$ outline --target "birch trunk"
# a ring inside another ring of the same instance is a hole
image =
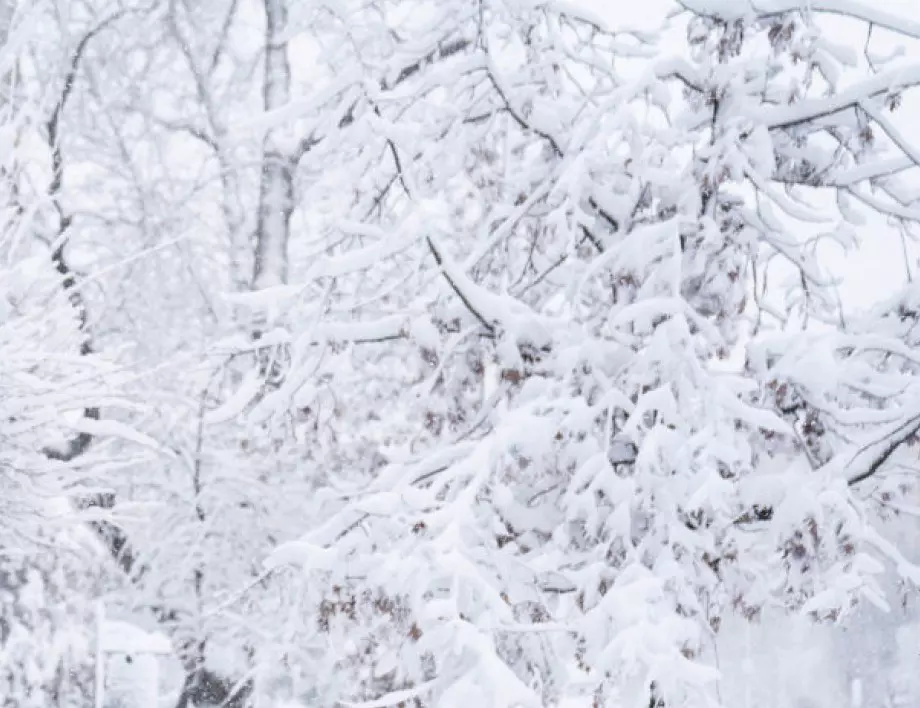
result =
[[[293,163],[279,143],[277,130],[271,130],[264,139],[259,206],[257,220],[254,269],[252,286],[255,291],[287,282],[288,255],[287,254],[291,214],[293,207]],[[287,16],[286,0],[264,0],[266,23],[263,97],[264,111],[269,112],[288,104],[290,93],[290,68],[287,55],[287,44],[283,37]]]

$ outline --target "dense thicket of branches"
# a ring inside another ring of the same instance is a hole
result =
[[[176,706],[264,706],[295,699],[309,706],[726,705],[718,649],[725,626],[795,612],[819,623],[845,623],[862,600],[884,607],[886,572],[910,594],[920,572],[891,534],[890,519],[912,508],[920,414],[917,293],[910,254],[920,220],[920,144],[907,131],[920,78],[920,17],[899,16],[865,0],[682,0],[653,32],[593,16],[585,3],[525,0],[2,0],[0,208],[0,705],[85,706],[93,694],[93,603],[169,634],[177,658]],[[887,298],[868,312],[844,309],[827,247],[860,248],[881,237],[903,252],[907,278],[868,284]],[[837,33],[860,38],[856,52]]]

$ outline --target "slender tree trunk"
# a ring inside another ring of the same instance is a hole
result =
[[[252,287],[257,290],[285,283],[287,279],[288,245],[291,215],[293,207],[293,161],[279,143],[277,131],[273,130],[266,135],[263,146],[263,161],[260,188],[260,198],[256,231],[255,257]],[[263,97],[264,111],[269,112],[288,104],[290,95],[290,67],[287,55],[287,44],[283,37],[287,19],[286,0],[264,0],[266,23]]]

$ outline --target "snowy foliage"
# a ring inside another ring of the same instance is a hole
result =
[[[490,4],[471,17],[444,8],[427,55],[439,58],[377,97],[357,98],[347,130],[361,140],[324,161],[347,167],[351,155],[390,154],[394,182],[359,227],[332,225],[326,256],[313,262],[293,303],[293,322],[316,321],[303,337],[291,330],[291,371],[280,388],[253,402],[256,417],[290,387],[289,405],[300,406],[302,369],[326,371],[331,386],[347,392],[350,365],[369,394],[406,368],[406,377],[363,415],[352,397],[329,425],[377,444],[378,464],[322,465],[334,494],[311,533],[276,550],[271,562],[303,567],[304,610],[321,613],[310,634],[327,664],[311,662],[312,682],[335,677],[319,703],[360,686],[353,700],[371,700],[390,690],[434,704],[546,705],[580,693],[602,703],[639,700],[627,688],[650,687],[670,706],[714,701],[715,668],[700,656],[727,611],[755,618],[763,607],[778,605],[836,621],[863,596],[882,604],[875,577],[888,559],[912,582],[917,572],[872,528],[874,505],[902,492],[891,478],[878,500],[865,499],[855,484],[877,472],[917,431],[909,346],[888,312],[841,325],[832,280],[819,269],[814,240],[852,238],[853,209],[817,209],[806,200],[809,190],[836,188],[841,202],[856,196],[880,211],[898,212],[905,198],[887,184],[867,198],[866,180],[846,176],[885,154],[867,132],[884,130],[893,75],[872,76],[829,98],[851,62],[824,39],[808,13],[689,18],[686,55],[673,57],[646,37],[608,33],[561,7]],[[777,257],[797,274],[782,309],[769,306],[755,278]],[[358,325],[378,329],[384,316],[403,343],[371,348]],[[343,291],[363,306],[343,312]],[[335,334],[347,316],[350,330],[339,345]],[[367,277],[369,267],[394,273],[375,281]],[[252,301],[279,306],[260,292]],[[335,177],[324,171],[314,190]],[[911,82],[910,66],[895,75]]]

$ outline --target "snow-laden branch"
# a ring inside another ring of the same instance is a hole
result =
[[[752,10],[760,16],[764,16],[798,11],[829,14],[858,20],[909,37],[920,39],[920,22],[908,16],[888,11],[884,3],[873,0],[747,0]],[[693,4],[700,4],[705,7],[706,0],[694,0]],[[747,3],[743,0],[739,0],[738,4],[742,6]]]
[[[462,273],[458,266],[448,259],[435,244],[429,235],[426,241],[433,256],[448,283],[469,311],[489,333],[494,332],[497,320],[491,310],[490,304],[491,300],[490,294],[484,293],[481,288]]]
[[[834,95],[824,98],[803,99],[787,106],[761,106],[749,113],[748,118],[771,129],[788,128],[812,123],[850,108],[858,106],[869,99],[882,95],[890,94],[920,84],[920,63],[914,63],[864,79]]]
[[[820,13],[854,19],[889,30],[895,33],[914,38],[920,38],[920,23],[909,17],[886,10],[881,4],[870,0],[678,0],[680,5],[697,15],[725,20],[733,20],[749,17],[763,18],[795,12],[805,12]]]
[[[920,166],[920,149],[907,139],[888,118],[878,106],[869,101],[861,101],[859,105],[885,132],[902,154],[901,159],[907,159],[915,166]]]
[[[832,172],[828,180],[829,186],[846,187],[851,187],[864,182],[871,182],[877,179],[890,176],[917,166],[918,162],[907,154],[882,160],[878,160],[847,169]]]
[[[903,418],[891,424],[871,441],[860,447],[846,464],[847,483],[851,486],[855,485],[875,475],[899,448],[920,431],[920,412],[914,411],[904,415]]]

